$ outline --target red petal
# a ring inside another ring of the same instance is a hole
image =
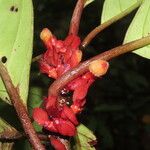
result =
[[[73,105],[70,106],[73,112],[76,114],[80,113],[82,110],[83,109],[78,106],[73,104]]]
[[[80,99],[84,99],[87,93],[89,87],[88,87],[86,83],[84,86],[79,86],[81,87],[76,88],[73,94],[73,101]]]
[[[76,50],[76,48],[77,50],[81,42],[79,37],[75,36],[72,38],[74,38],[71,44],[71,48]]]
[[[56,150],[67,150],[64,144],[58,139],[57,139],[52,136],[51,135],[50,140],[52,145],[55,149]]]
[[[83,99],[84,99],[87,93],[88,89],[90,86],[94,81],[94,76],[90,76],[87,72],[87,76],[85,75],[82,76],[82,80],[80,80],[80,86],[77,86],[74,91],[73,96],[73,101],[80,99],[78,100]]]
[[[44,104],[47,112],[48,112],[49,116],[55,116],[57,112],[56,101],[57,103],[57,97],[55,96],[50,96],[46,99],[45,100]]]
[[[62,40],[57,40],[56,45],[55,44],[56,51],[57,53],[61,52],[61,49],[63,49],[64,45]]]
[[[68,84],[67,83],[67,88],[70,90],[74,90],[81,85],[82,79],[83,78],[79,77],[75,79]]]
[[[71,35],[67,36],[67,37],[64,42],[67,47],[69,46],[69,48],[74,49],[78,49],[78,48],[80,44],[80,38],[78,36],[74,35]]]
[[[76,133],[76,129],[74,125],[69,121],[66,121],[60,118],[58,119],[54,118],[54,123],[56,127],[60,134],[64,135],[65,136],[74,136]]]
[[[43,73],[49,74],[49,71],[53,68],[47,64],[42,58],[40,62],[39,61],[40,71]]]
[[[40,108],[34,108],[33,111],[33,119],[39,124],[43,126],[45,123],[45,122],[49,120],[49,118],[47,112]]]
[[[45,97],[44,101],[45,99],[45,105],[46,109],[48,109],[52,107],[55,107],[56,105],[56,100],[57,100],[56,96],[50,96],[46,99]]]
[[[73,124],[78,125],[78,122],[76,117],[74,113],[71,108],[70,108],[66,106],[64,106],[62,112],[61,117],[65,119],[69,119]]]
[[[44,127],[45,128],[50,131],[53,132],[58,132],[58,131],[55,126],[53,121],[48,120],[50,121],[45,122]]]

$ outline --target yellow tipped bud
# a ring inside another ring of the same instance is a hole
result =
[[[49,40],[52,36],[52,35],[51,31],[47,28],[44,28],[41,33],[40,36],[41,39],[45,42]]]
[[[80,62],[82,58],[82,51],[80,50],[78,51],[77,52],[77,58],[78,62]]]
[[[95,75],[95,76],[99,77],[105,74],[106,74],[107,70],[108,70],[109,64],[107,61],[101,60],[94,60],[96,61],[92,61],[89,66],[89,71]]]

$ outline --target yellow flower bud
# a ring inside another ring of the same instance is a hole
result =
[[[52,36],[52,35],[51,31],[47,28],[44,28],[41,33],[40,36],[41,39],[45,42],[49,40]]]
[[[92,61],[89,66],[89,71],[95,75],[95,76],[99,77],[105,74],[106,74],[107,70],[108,70],[109,64],[107,61],[101,60],[94,60],[96,61]]]
[[[77,52],[77,62],[80,62],[82,58],[82,52],[83,51],[79,50]]]

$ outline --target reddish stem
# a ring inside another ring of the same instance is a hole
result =
[[[115,23],[115,22],[129,14],[134,10],[139,7],[142,2],[140,1],[137,2],[128,8],[123,11],[117,15],[111,18],[105,22],[93,29],[84,39],[81,44],[82,48],[84,48],[92,41],[95,36],[108,27],[112,24]]]
[[[53,82],[53,83],[49,88],[48,95],[58,95],[60,90],[67,84],[71,81],[77,77],[81,75],[87,71],[88,71],[88,67],[91,62],[98,59],[104,60],[108,60],[107,61],[120,55],[134,50],[138,48],[140,48],[149,44],[150,44],[150,36],[148,36],[143,38],[142,38],[128,43],[114,48],[100,54],[88,60],[83,62],[76,67],[68,71],[59,78]]]
[[[11,101],[15,109],[22,124],[27,137],[29,138],[29,141],[34,149],[37,150],[45,150],[44,146],[41,144],[40,140],[37,135],[33,127],[26,108],[22,102],[22,101],[19,94],[17,89],[13,84],[8,72],[6,68],[2,63],[1,61],[0,63],[0,75],[3,81],[10,98]]]
[[[78,33],[79,27],[81,16],[84,6],[85,0],[78,0],[78,1],[74,10],[70,24],[69,34],[73,34],[77,35]]]

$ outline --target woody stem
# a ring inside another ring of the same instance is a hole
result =
[[[137,2],[125,10],[123,11],[119,14],[113,17],[107,21],[96,27],[86,36],[81,44],[82,48],[85,48],[92,40],[95,36],[108,27],[112,24],[114,23],[120,19],[126,16],[134,10],[140,6],[141,2],[142,1],[139,1]]]
[[[26,134],[18,132],[16,133],[17,132],[13,133],[8,132],[7,134],[7,130],[6,132],[0,135],[0,141],[7,141],[5,142],[9,141],[13,141],[23,138],[27,137],[26,136]],[[49,138],[50,134],[49,136],[39,133],[37,133],[38,136],[41,141],[49,141]]]
[[[78,33],[79,27],[81,16],[84,6],[84,4],[86,0],[78,0],[76,6],[74,10],[70,24],[69,34],[72,34],[77,35]]]
[[[40,140],[37,135],[33,127],[26,108],[22,102],[22,98],[21,100],[20,96],[18,92],[18,90],[13,84],[11,78],[9,75],[9,74],[6,68],[3,64],[4,63],[0,62],[0,73],[1,79],[2,79],[8,94],[10,98],[11,102],[15,109],[20,120],[20,121],[22,124],[27,137],[29,138],[29,141],[34,149],[37,150],[45,150],[44,146],[41,144]]]

